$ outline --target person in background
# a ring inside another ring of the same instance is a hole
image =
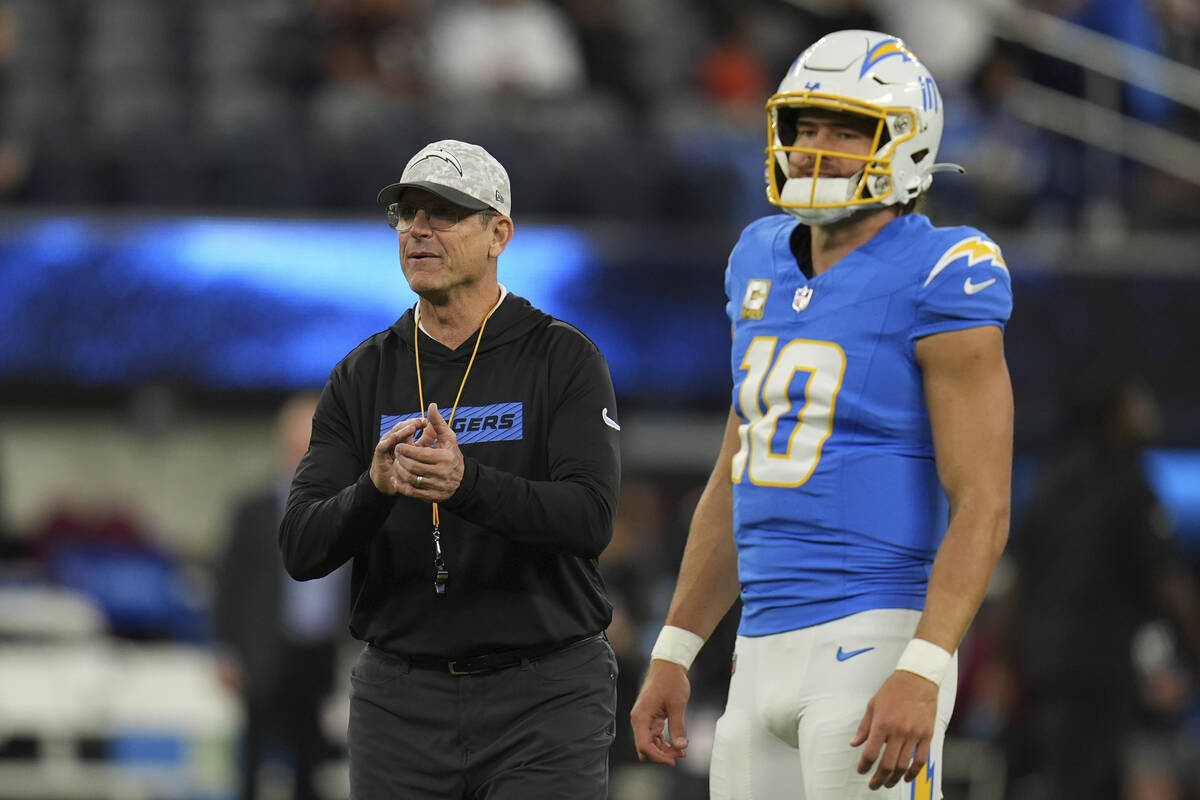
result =
[[[1143,380],[1106,364],[1096,377],[1080,381],[1065,399],[1062,442],[1040,471],[1033,495],[1014,533],[1011,549],[1017,566],[1017,581],[1008,603],[1007,653],[1025,702],[1015,723],[1019,748],[1012,762],[1030,800],[1112,800],[1163,796],[1138,788],[1156,762],[1170,761],[1163,734],[1178,721],[1186,695],[1194,690],[1200,657],[1200,592],[1186,560],[1177,548],[1166,513],[1150,485],[1143,462],[1144,449],[1161,427],[1155,396]],[[1164,655],[1136,658],[1151,621],[1167,622]]]
[[[654,614],[653,607],[655,591],[665,572],[660,554],[667,520],[661,489],[649,478],[630,476],[623,480],[620,493],[621,501],[615,520],[612,540],[599,560],[600,571],[613,606],[613,618],[607,633],[617,658],[618,668],[617,719],[628,717],[640,680],[646,666],[645,633]],[[638,762],[630,729],[622,725],[617,730],[610,756],[610,765],[614,793],[628,790],[622,788],[632,776],[644,772],[644,766]]]
[[[443,96],[454,99],[470,98],[479,101],[489,97],[564,97],[586,89],[586,65],[578,35],[568,16],[557,4],[540,0],[459,0],[445,5],[431,20],[428,43],[431,75],[437,76],[436,89]]]
[[[277,546],[277,534],[291,477],[309,441],[318,394],[309,391],[289,397],[278,412],[276,423],[279,471],[273,483],[237,500],[217,572],[213,625],[223,682],[242,695],[244,722],[240,760],[241,798],[251,800],[259,796],[264,764],[281,757],[292,773],[293,797],[301,800],[319,797],[315,781],[317,766],[338,752],[321,726],[321,711],[333,687],[339,650],[346,641],[347,605],[346,571],[338,571],[318,581],[298,583],[286,575]]]
[[[956,692],[956,651],[979,606],[1008,533],[1013,414],[1012,392],[1003,350],[1003,331],[1012,303],[1009,273],[997,245],[975,228],[937,228],[914,207],[937,171],[959,168],[935,162],[944,118],[934,78],[900,39],[873,31],[845,30],[823,37],[798,57],[767,104],[767,198],[786,212],[751,222],[732,251],[726,272],[727,311],[732,324],[733,401],[720,454],[694,514],[674,596],[631,718],[640,758],[673,766],[688,747],[684,713],[690,691],[687,670],[704,642],[740,594],[743,606],[726,708],[716,727],[709,778],[712,798],[941,797],[941,750]]]
[[[498,259],[513,237],[510,182],[505,168],[480,146],[446,139],[424,146],[377,198],[397,236],[402,273],[420,300],[391,327],[367,339],[334,368],[315,412],[312,442],[295,475],[279,539],[287,570],[299,580],[314,579],[353,561],[351,633],[366,644],[353,669],[348,743],[351,796],[357,800],[378,798],[605,799],[608,755],[615,731],[617,661],[604,633],[613,617],[597,562],[612,536],[620,483],[617,408],[607,361],[594,343],[576,328],[533,307],[498,283]]]

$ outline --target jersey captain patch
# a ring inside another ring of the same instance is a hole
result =
[[[766,279],[752,279],[748,281],[742,304],[741,315],[742,319],[761,319],[771,286],[771,281]]]
[[[479,406],[459,406],[454,414],[450,426],[457,436],[459,444],[483,443],[501,441],[514,441],[523,439],[523,402],[510,402]],[[380,437],[387,433],[396,423],[422,416],[418,412],[397,415],[380,415]]]

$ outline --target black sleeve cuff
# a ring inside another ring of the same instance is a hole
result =
[[[398,495],[386,495],[376,487],[370,477],[369,471],[364,471],[356,481],[354,493],[356,504],[360,504],[364,507],[381,511],[389,511],[395,503]]]
[[[444,502],[447,508],[459,507],[469,498],[473,495],[479,474],[478,464],[474,459],[464,456],[464,470],[462,479],[459,486],[451,497]]]

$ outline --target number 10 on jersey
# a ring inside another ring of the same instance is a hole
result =
[[[757,337],[751,341],[740,367],[746,374],[739,387],[738,400],[745,422],[739,426],[740,447],[732,461],[732,480],[739,483],[746,474],[752,484],[785,487],[799,487],[811,477],[820,459],[823,445],[832,432],[835,405],[845,372],[845,354],[841,347],[831,342],[797,339],[789,341],[776,351],[777,337]],[[772,452],[772,445],[781,422],[795,424],[783,453]]]

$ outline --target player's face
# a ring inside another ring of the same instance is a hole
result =
[[[498,217],[482,215],[457,206],[430,192],[419,189],[407,189],[399,199],[401,228],[398,233],[402,269],[411,288],[418,294],[443,293],[459,286],[475,283],[489,273],[489,255],[495,240],[495,227]]]
[[[860,156],[870,155],[878,124],[877,120],[859,115],[816,109],[800,109],[787,127],[794,125],[795,136],[790,145],[800,148]],[[849,178],[861,170],[865,163],[863,159],[818,154],[804,151],[791,151],[788,157],[791,178],[809,178],[816,172],[818,177]]]

